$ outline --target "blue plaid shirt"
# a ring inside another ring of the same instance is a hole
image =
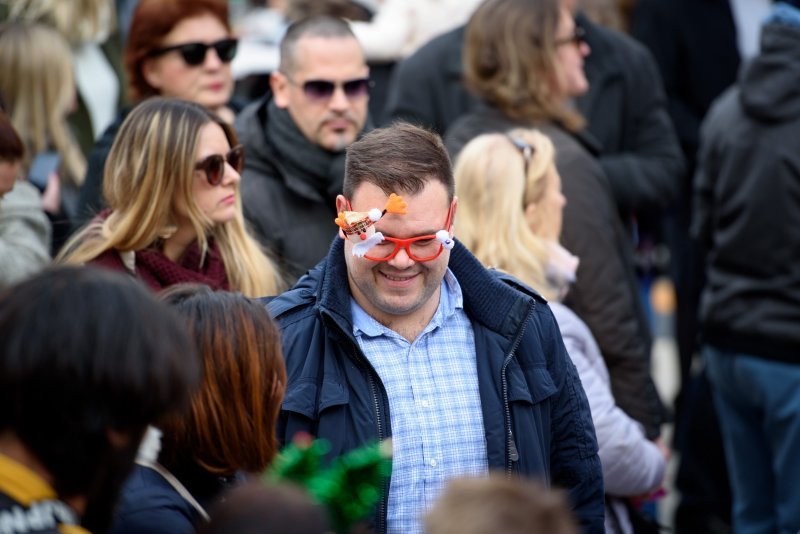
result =
[[[388,501],[388,533],[423,533],[421,515],[433,506],[448,479],[466,476],[486,476],[488,469],[483,420],[478,384],[474,335],[470,321],[463,309],[463,299],[460,286],[449,268],[442,282],[439,306],[431,321],[413,343],[377,322],[351,298],[353,332],[363,352],[378,374],[387,392],[390,407],[393,451],[392,475]]]

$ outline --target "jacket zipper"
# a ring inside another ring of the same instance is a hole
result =
[[[519,454],[515,442],[512,429],[508,395],[508,383],[506,373],[507,368],[516,351],[520,344],[528,323],[533,313],[535,306],[535,301],[531,301],[529,308],[524,320],[511,348],[504,361],[501,370],[501,377],[503,396],[505,421],[507,433],[506,472],[507,478],[511,478],[513,471],[513,463],[519,460]]]

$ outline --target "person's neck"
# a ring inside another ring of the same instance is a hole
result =
[[[51,474],[40,461],[24,444],[13,431],[7,430],[0,433],[0,453],[17,463],[25,467],[34,473],[52,488],[55,481]],[[81,516],[85,511],[87,502],[85,497],[81,496],[76,496],[71,498],[60,498]]]
[[[225,123],[232,125],[235,119],[235,115],[232,109],[226,105],[218,108],[211,109],[211,111],[221,118]]]
[[[400,335],[410,343],[413,343],[416,339],[428,325],[438,309],[441,296],[441,285],[436,291],[421,307],[406,314],[402,315],[389,314],[375,308],[358,291],[354,291],[351,284],[351,293],[358,304],[376,321]]]
[[[168,238],[164,240],[162,252],[170,260],[177,263],[189,245],[197,239],[197,235],[192,224],[184,224],[179,226],[175,233]]]

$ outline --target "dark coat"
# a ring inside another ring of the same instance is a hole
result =
[[[638,290],[638,286],[633,268],[632,247],[622,227],[606,177],[597,162],[575,136],[552,124],[532,124],[508,119],[498,111],[488,108],[467,115],[453,125],[445,139],[448,148],[453,156],[471,139],[482,133],[501,132],[517,127],[537,127],[552,140],[556,149],[556,165],[562,180],[563,192],[567,200],[563,215],[562,241],[565,247],[580,258],[576,281],[564,302],[589,326],[600,346],[611,376],[613,393],[618,405],[632,417],[643,424],[650,438],[658,436],[663,410],[649,372],[651,337]]]
[[[235,128],[246,151],[245,168],[242,174],[241,188],[244,215],[254,236],[273,256],[282,270],[291,280],[295,280],[324,257],[337,229],[334,223],[336,216],[335,202],[325,196],[302,175],[290,175],[266,137],[266,124],[268,120],[268,104],[272,97],[270,92],[265,98],[245,108],[237,118]]]
[[[695,182],[694,234],[706,256],[707,283],[703,292],[701,306],[702,331],[704,340],[720,348],[800,364],[800,196],[800,42],[800,28],[777,23],[765,25],[762,35],[762,51],[742,72],[738,86],[724,93],[711,109],[702,130],[702,142]]]
[[[540,296],[519,292],[487,270],[458,242],[451,254],[449,265],[462,287],[465,311],[472,321],[489,468],[542,479],[569,491],[575,514],[587,532],[603,532],[603,484],[591,414],[575,369],[570,361],[550,309]],[[352,331],[349,288],[342,240],[336,239],[325,261],[303,278],[295,288],[270,302],[268,307],[282,328],[288,383],[278,427],[278,438],[286,443],[299,431],[331,441],[331,458],[368,442],[392,436],[388,398],[380,379],[360,349]],[[386,494],[376,516],[378,532],[385,532]]]

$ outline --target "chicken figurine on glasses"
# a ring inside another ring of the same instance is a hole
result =
[[[387,213],[393,213],[401,215],[406,215],[407,204],[401,196],[391,193],[383,210],[374,208],[366,212],[345,211],[338,214],[335,223],[341,228],[345,235],[354,245],[352,252],[354,256],[364,257],[372,247],[384,241],[384,237],[381,232],[377,232],[374,225],[379,220]]]

